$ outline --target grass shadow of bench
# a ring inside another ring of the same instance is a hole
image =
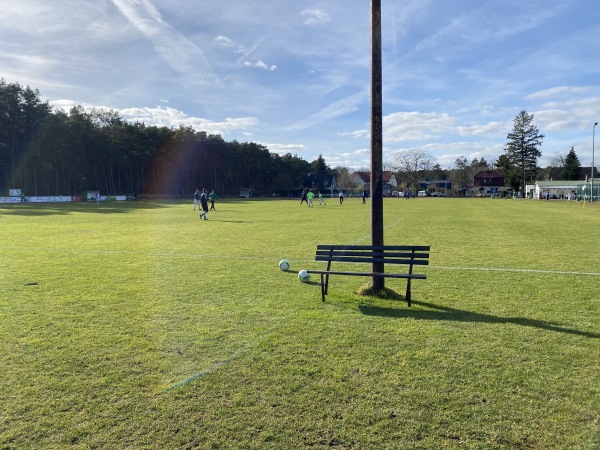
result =
[[[409,318],[419,320],[431,320],[464,322],[474,322],[496,324],[511,324],[582,336],[596,339],[600,339],[600,334],[584,331],[582,331],[567,327],[559,323],[520,317],[503,317],[457,309],[414,300],[412,300],[413,305],[417,305],[425,307],[430,309],[425,310],[417,309],[405,309],[367,305],[359,305],[359,311],[365,315],[394,318]]]

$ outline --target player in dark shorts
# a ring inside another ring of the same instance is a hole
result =
[[[203,189],[202,193],[200,197],[200,201],[202,209],[202,213],[199,215],[200,219],[208,220],[206,216],[209,210],[208,203],[208,195],[206,189]]]
[[[303,202],[306,202],[307,206],[309,205],[308,200],[307,194],[306,190],[304,190],[301,195],[301,200],[300,204],[301,206]]]

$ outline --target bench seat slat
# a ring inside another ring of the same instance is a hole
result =
[[[307,270],[307,272],[314,274],[339,275],[361,276],[378,277],[402,278],[421,279],[426,279],[428,275],[424,274],[417,274],[395,273],[386,272],[384,273],[362,272],[340,271],[313,270]]]
[[[376,256],[383,257],[414,258],[428,258],[430,253],[394,252],[364,252],[342,251],[331,251],[317,250],[315,254],[324,257],[332,257],[336,256],[353,257],[355,256],[360,257],[372,257]]]
[[[393,258],[355,257],[350,258],[344,257],[326,257],[318,255],[315,258],[316,261],[322,261],[326,262],[330,261],[344,263],[342,262],[353,263],[386,263],[390,264],[413,265],[428,265],[429,261],[425,259],[397,259]]]
[[[406,250],[429,251],[431,246],[378,246],[358,245],[354,246],[344,245],[333,245],[317,244],[317,250],[365,250],[370,251],[393,250]]]

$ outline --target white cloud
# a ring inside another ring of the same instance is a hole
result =
[[[316,113],[305,119],[286,128],[289,130],[300,130],[312,127],[324,123],[337,117],[342,116],[357,111],[360,105],[366,98],[366,93],[362,92],[345,97],[330,104]]]
[[[549,103],[544,105],[534,113],[534,120],[539,126],[542,132],[577,130],[584,130],[600,118],[600,97],[591,97],[570,101]]]
[[[291,154],[296,154],[306,152],[307,148],[304,144],[287,144],[265,143],[260,143],[269,149],[269,151],[282,155],[290,153]]]
[[[229,38],[225,36],[220,35],[213,39],[214,43],[221,46],[234,48],[239,49],[240,45]]]
[[[21,54],[14,52],[0,51],[0,57],[8,60],[12,62],[11,66],[15,72],[21,71],[25,73],[30,73],[31,71],[56,70],[59,63],[55,60],[39,54]]]
[[[300,15],[306,17],[306,18],[304,23],[308,25],[315,25],[325,23],[331,20],[327,12],[321,9],[308,9],[301,11]]]
[[[261,60],[257,61],[258,62],[253,63],[249,61],[244,62],[244,66],[249,67],[256,68],[273,71],[277,69],[277,65],[273,65],[269,66],[266,64]]]
[[[370,136],[370,130],[366,129],[360,129],[362,130],[346,131],[336,133],[340,136],[344,137],[349,136],[358,139],[362,139],[366,138]]]
[[[591,86],[561,86],[559,87],[555,87],[535,92],[526,96],[525,95],[525,99],[531,100],[535,100],[556,97],[578,95],[587,93],[595,89]]]
[[[453,129],[455,123],[455,119],[446,114],[411,112],[399,112],[388,115],[383,118],[383,133],[385,142],[420,141],[434,138],[436,134],[447,132]]]
[[[197,117],[189,116],[181,111],[168,107],[162,107],[158,106],[153,108],[128,108],[117,111],[124,116],[127,120],[144,122],[149,125],[153,125],[173,127],[177,127],[181,125],[188,125],[199,131],[205,131],[208,133],[226,135],[233,131],[245,131],[252,130],[257,128],[259,124],[258,118],[250,117],[226,118],[221,121],[214,121]]]
[[[215,121],[198,117],[190,116],[183,112],[174,108],[158,106],[154,107],[124,108],[120,109],[116,108],[111,108],[104,106],[83,104],[82,106],[87,110],[96,109],[115,111],[126,120],[132,122],[140,122],[150,126],[163,126],[176,128],[181,125],[186,126],[191,126],[198,131],[204,131],[210,134],[217,134],[226,135],[233,132],[238,132],[251,135],[259,126],[259,120],[255,117],[246,117],[226,118],[220,121]],[[52,101],[53,107],[68,111],[78,104],[71,100],[63,100]]]
[[[463,136],[477,136],[484,135],[495,136],[502,135],[502,133],[505,133],[512,128],[512,121],[504,121],[502,122],[491,122],[479,124],[464,126],[458,126],[457,129],[459,134]]]

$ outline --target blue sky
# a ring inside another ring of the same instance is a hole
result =
[[[79,105],[117,110],[125,119],[172,127],[182,124],[221,135],[225,140],[255,141],[278,153],[293,153],[311,162],[321,153],[331,167],[369,168],[370,74],[370,2],[366,0],[291,1],[277,0],[51,0],[0,0],[0,78],[41,90],[42,98],[61,108]],[[514,118],[523,108],[534,115],[534,122],[545,136],[540,163],[545,166],[558,154],[565,156],[573,145],[582,165],[591,165],[593,124],[600,121],[600,7],[596,0],[477,0],[382,0],[384,164],[404,150],[426,150],[443,168],[452,168],[457,157],[495,159],[501,154]]]

